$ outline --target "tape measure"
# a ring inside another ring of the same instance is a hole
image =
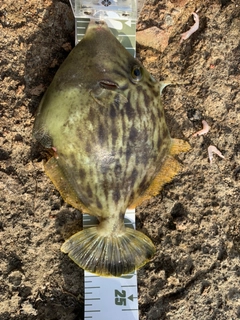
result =
[[[96,19],[100,19],[105,21],[112,32],[122,45],[135,57],[136,55],[136,33],[137,11],[137,0],[101,0],[97,1],[85,0],[70,0],[70,1],[75,18],[75,45],[82,39],[86,31],[90,18]]]
[[[137,271],[117,278],[111,278],[101,277],[86,271],[84,273],[85,301],[85,306],[84,319],[105,320],[138,320],[138,301],[137,278]],[[135,210],[127,210],[125,216],[124,222],[127,227],[135,228]],[[83,219],[83,228],[94,226],[98,223],[96,218],[88,215],[84,214]]]
[[[86,271],[84,273],[85,300],[84,307],[85,305],[84,319],[103,320],[139,320],[138,309],[137,272],[114,278],[100,277]],[[83,38],[90,20],[91,19],[100,19],[105,21],[112,32],[122,45],[135,57],[136,55],[136,34],[137,12],[137,0],[70,0],[75,19],[75,46]],[[127,210],[125,216],[124,224],[128,227],[135,228],[135,210]],[[83,214],[83,228],[94,226],[99,223],[95,217]]]

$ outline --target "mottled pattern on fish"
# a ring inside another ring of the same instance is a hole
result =
[[[59,70],[44,97],[38,111],[34,128],[34,136],[46,147],[56,147],[58,157],[50,160],[46,166],[46,171],[67,202],[98,217],[100,223],[99,227],[87,233],[83,231],[78,233],[64,243],[62,251],[69,252],[70,257],[82,267],[92,272],[105,275],[118,275],[129,272],[145,263],[154,253],[154,246],[147,237],[136,231],[125,237],[140,239],[139,243],[127,240],[128,245],[124,245],[125,252],[129,246],[129,252],[124,257],[119,253],[118,258],[112,260],[109,256],[113,251],[122,252],[121,245],[126,240],[123,236],[126,232],[123,222],[124,213],[130,205],[144,199],[144,194],[154,180],[156,185],[160,187],[162,183],[157,180],[160,172],[170,155],[173,144],[165,121],[163,108],[160,99],[160,86],[138,61],[132,57],[111,33],[105,24],[96,25],[91,23],[84,38],[71,53]],[[87,255],[94,255],[89,250],[91,241],[99,245],[97,257],[87,259]],[[114,247],[115,237],[122,235],[123,239]],[[178,152],[189,149],[187,145],[182,144]],[[143,247],[140,253],[136,254],[134,247]],[[107,253],[100,258],[101,252],[107,249]],[[135,255],[141,256],[134,262]],[[133,259],[130,264],[127,259]],[[154,193],[150,190],[150,197]]]

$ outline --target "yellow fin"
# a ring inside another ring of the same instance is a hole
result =
[[[191,148],[188,142],[181,139],[172,139],[172,142],[170,150],[170,154],[172,155],[176,155],[182,152],[186,152],[190,150]]]
[[[125,228],[122,232],[107,234],[101,231],[103,230],[99,226],[85,229],[75,234],[67,240],[65,242],[61,247],[61,251],[68,254],[69,257],[80,267],[92,273],[107,277],[114,276],[118,277],[123,274],[127,274],[141,267],[151,259],[155,252],[155,248],[152,242],[147,236],[140,232],[130,228]]]
[[[178,139],[172,139],[172,144],[170,148],[170,155],[168,155],[162,165],[160,170],[156,176],[153,180],[148,188],[140,197],[136,199],[130,204],[129,209],[134,208],[142,203],[143,201],[148,200],[155,196],[159,193],[162,188],[164,184],[169,183],[173,178],[181,169],[181,164],[172,156],[182,152],[186,152],[190,149],[190,145],[186,141]]]
[[[71,205],[75,208],[79,210],[81,210],[87,213],[88,213],[88,209],[82,204],[74,190],[74,189],[69,182],[67,178],[63,172],[60,168],[56,159],[57,158],[51,157],[47,162],[44,167],[46,173],[53,183],[58,191],[59,191],[65,202],[66,202]]]

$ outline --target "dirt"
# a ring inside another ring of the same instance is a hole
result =
[[[169,79],[175,84],[164,89],[163,98],[167,119],[172,137],[188,139],[192,147],[190,152],[178,156],[184,168],[156,197],[137,208],[137,229],[142,231],[152,239],[157,249],[154,259],[138,271],[140,320],[171,319],[196,319],[201,320],[224,319],[240,319],[240,218],[239,202],[240,160],[239,124],[240,116],[240,5],[238,1],[218,0],[176,0],[168,1],[146,0],[139,18],[138,33],[146,30],[159,39],[159,45],[149,43],[149,36],[142,37],[137,49],[137,57],[158,80]],[[46,156],[36,145],[32,138],[34,115],[41,98],[57,70],[74,45],[74,21],[68,1],[35,0],[4,0],[0,7],[1,87],[0,110],[0,309],[0,320],[15,319],[63,320],[83,319],[84,299],[82,270],[59,250],[66,234],[81,229],[81,213],[63,202],[62,198],[44,173],[43,164]],[[200,19],[199,29],[188,39],[180,43],[181,35],[194,24],[192,11],[197,11]],[[207,149],[209,145],[214,145],[223,153],[224,159],[214,155],[213,164],[209,163]],[[192,137],[193,133],[202,128],[202,119],[212,127],[205,136]]]

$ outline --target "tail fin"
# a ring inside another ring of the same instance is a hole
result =
[[[141,267],[151,259],[155,252],[155,248],[152,242],[147,236],[140,232],[130,228],[126,228],[118,234],[105,235],[98,227],[92,227],[83,230],[75,234],[66,241],[61,247],[61,251],[68,254],[73,261],[82,268],[92,273],[95,273],[101,276],[120,276],[123,274],[127,274]]]

